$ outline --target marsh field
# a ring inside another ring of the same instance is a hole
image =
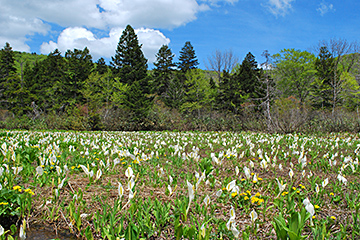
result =
[[[106,132],[0,131],[0,138],[0,239],[22,238],[36,225],[46,226],[56,233],[66,230],[74,237],[81,239],[276,239],[360,239],[360,194],[359,169],[360,135],[343,133],[320,135],[288,134],[287,135],[245,132]]]

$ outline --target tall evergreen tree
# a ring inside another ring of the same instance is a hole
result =
[[[316,59],[314,64],[316,72],[316,77],[312,85],[312,91],[313,105],[318,108],[330,108],[332,105],[331,101],[332,99],[331,87],[332,79],[334,76],[334,59],[326,46],[321,46],[319,54]]]
[[[0,100],[2,104],[0,104],[6,108],[10,107],[8,106],[9,98],[9,86],[14,84],[15,78],[16,78],[15,55],[12,49],[12,48],[8,42],[7,41],[3,49],[1,49],[0,54]]]
[[[182,49],[181,48],[179,59],[178,68],[184,73],[192,69],[196,69],[199,64],[199,63],[196,56],[195,51],[193,47],[190,42],[191,41],[187,41]]]
[[[175,67],[175,65],[173,62],[174,55],[171,50],[167,45],[163,45],[159,50],[157,54],[156,55],[156,61],[154,64],[156,68],[154,70],[154,88],[156,93],[160,96],[166,91],[166,87],[171,78],[172,73],[173,71],[173,67]]]
[[[241,64],[234,74],[230,79],[230,89],[229,89],[232,93],[232,100],[233,109],[237,112],[241,106],[245,101],[249,101],[257,104],[259,98],[263,96],[263,89],[261,86],[262,83],[259,80],[261,76],[261,72],[255,59],[254,55],[250,51],[246,56]]]
[[[132,84],[133,82],[138,81],[147,77],[147,59],[145,58],[138,40],[138,38],[133,28],[129,25],[127,25],[120,38],[116,51],[115,55],[110,63],[113,68],[114,76],[119,77],[121,82],[128,84]]]
[[[68,69],[68,78],[66,78],[67,82],[63,82],[63,87],[65,91],[63,97],[66,99],[72,99],[81,104],[84,100],[81,91],[84,85],[86,80],[89,76],[92,70],[93,66],[92,57],[87,47],[86,46],[83,50],[75,49],[73,51],[69,50],[65,53],[65,58],[67,59]]]
[[[147,118],[150,109],[153,103],[153,97],[149,96],[151,89],[150,82],[150,78],[147,74],[147,60],[144,56],[136,34],[133,28],[129,24],[123,32],[121,36],[117,47],[115,56],[112,59],[111,65],[112,65],[115,77],[118,77],[122,83],[127,84],[127,90],[124,95],[124,107],[133,113],[133,121],[140,124]]]
[[[108,66],[107,66],[105,61],[104,58],[101,57],[101,59],[100,57],[96,63],[95,71],[99,73],[101,75],[107,73]]]
[[[8,42],[7,41],[3,49],[1,49],[0,54],[0,75],[1,79],[4,79],[10,75],[16,73],[15,60],[15,54],[12,49],[12,48]]]
[[[242,98],[247,99],[251,99],[258,98],[260,93],[259,92],[259,85],[260,70],[254,56],[250,51],[246,56],[241,65],[239,70],[235,75],[234,77],[238,84],[239,88],[239,92]]]

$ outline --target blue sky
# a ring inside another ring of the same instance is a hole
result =
[[[230,49],[239,57],[240,63],[248,52],[252,52],[259,63],[263,62],[262,52],[267,49],[272,55],[287,47],[304,50],[310,50],[321,40],[328,40],[332,38],[342,38],[351,42],[360,39],[360,32],[358,28],[360,24],[360,1],[347,0],[215,0],[53,0],[0,0],[0,43],[2,47],[8,41],[15,50],[47,54],[57,48],[64,52],[69,49],[88,47],[95,61],[100,57],[109,59],[114,55],[115,49],[122,31],[127,24],[131,24],[135,29],[143,46],[143,51],[149,60],[150,66],[158,49],[164,44],[168,44],[177,57],[186,41],[190,41],[195,49],[201,68],[205,69],[207,58],[216,50],[224,51]]]

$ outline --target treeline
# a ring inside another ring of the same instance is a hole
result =
[[[94,64],[88,48],[69,50],[63,55],[57,50],[38,60],[18,58],[8,42],[0,53],[0,127],[7,128],[85,130],[249,130],[277,132],[310,131],[360,131],[360,123],[358,109],[360,91],[357,77],[359,73],[359,56],[356,43],[349,43],[344,40],[334,40],[320,43],[313,53],[291,49],[284,49],[279,53],[271,56],[266,50],[263,55],[267,61],[259,65],[250,51],[240,64],[231,51],[222,52],[218,51],[208,58],[209,71],[198,69],[198,61],[193,46],[187,41],[179,54],[178,62],[168,45],[162,46],[157,53],[153,71],[148,69],[147,60],[144,55],[133,28],[128,25],[120,38],[115,54],[108,65],[102,57]]]

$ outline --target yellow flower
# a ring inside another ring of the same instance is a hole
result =
[[[237,194],[237,192],[234,192],[230,195],[234,198]]]
[[[256,178],[260,181],[264,179],[261,178]]]
[[[284,196],[288,194],[288,192],[284,192],[280,195]]]
[[[252,191],[248,190],[245,192],[248,193],[250,195],[252,193],[250,192]]]
[[[320,207],[318,205],[314,205],[315,210],[316,209],[319,209]]]
[[[246,196],[245,195],[244,200],[248,200],[250,198]]]
[[[71,168],[72,170],[75,169],[75,166],[72,166]]]
[[[312,215],[312,219],[315,219],[316,218],[315,214],[313,217]]]
[[[32,195],[35,195],[33,191],[30,189],[25,189],[24,191]]]
[[[255,173],[251,173],[252,177],[254,174]]]
[[[291,188],[295,191],[296,189],[296,187]]]
[[[244,177],[243,179],[242,177],[241,181],[245,181]]]
[[[260,193],[256,193],[255,196],[258,197],[262,195]]]
[[[329,217],[334,220],[336,220],[336,217],[334,216]]]
[[[22,190],[20,186],[15,186],[14,185],[13,190],[18,190],[20,193]]]
[[[299,194],[301,192],[299,190],[295,192]]]
[[[0,202],[0,205],[8,205],[8,203],[6,202]]]
[[[333,194],[331,191],[330,196],[334,196],[334,192]]]

